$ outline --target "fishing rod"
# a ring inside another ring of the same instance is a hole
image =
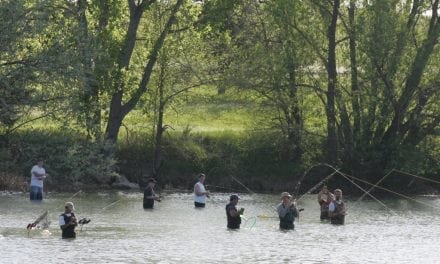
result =
[[[81,227],[80,231],[82,231],[83,226],[91,222],[91,219],[89,218],[83,218],[79,220],[78,223]],[[98,212],[104,211],[106,209],[116,204],[122,200],[122,198],[117,200],[113,202],[112,202],[109,204],[100,209]]]
[[[30,237],[30,232],[31,230],[36,228],[40,228],[41,227],[37,225],[44,219],[45,219],[45,222],[43,224],[42,229],[46,229],[49,227],[49,223],[47,218],[48,212],[47,210],[42,214],[33,222],[28,224],[26,228],[27,228],[28,238]]]
[[[48,229],[50,224],[50,221],[48,221],[48,210],[46,210],[33,222],[28,224],[26,228],[28,232],[28,237],[30,237],[30,232],[31,230],[36,228],[39,229]],[[79,190],[71,196],[71,197],[67,199],[70,200],[83,191],[81,190]],[[40,227],[38,224],[44,219],[46,219],[45,220]]]

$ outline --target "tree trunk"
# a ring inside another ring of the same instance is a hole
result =
[[[357,60],[356,55],[356,43],[355,20],[355,10],[356,12],[355,0],[350,0],[349,11],[349,44],[350,58],[351,80],[351,103],[353,111],[353,137],[355,142],[359,142],[360,137],[361,123],[360,98],[360,94],[358,82]]]
[[[336,37],[337,21],[339,13],[340,0],[335,0],[333,3],[333,9],[331,17],[331,22],[328,28],[327,36],[328,40],[328,50],[327,71],[328,79],[326,96],[327,100],[326,108],[327,120],[327,161],[331,164],[336,164],[338,160],[338,149],[337,136],[336,125],[335,102],[335,97],[337,80],[336,57]]]
[[[175,20],[175,15],[184,2],[183,0],[178,0],[171,11],[171,14],[160,35],[154,44],[144,69],[141,81],[138,87],[128,101],[124,105],[122,101],[124,90],[124,88],[121,81],[116,88],[116,92],[112,96],[110,108],[109,118],[106,131],[106,138],[113,142],[117,141],[119,131],[122,121],[129,112],[134,109],[140,98],[146,91],[155,64],[157,60],[158,54],[164,43],[165,39],[169,32],[169,31]],[[121,64],[124,67],[128,67],[131,58],[139,22],[142,14],[137,13],[137,8],[132,7],[134,14],[132,19],[139,19],[134,22],[130,22],[129,29],[127,33],[125,49],[122,51]]]

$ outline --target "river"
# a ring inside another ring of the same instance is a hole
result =
[[[254,194],[241,194],[238,207],[245,207],[245,218],[239,231],[226,230],[225,206],[228,201],[229,194],[215,193],[207,202],[207,207],[203,209],[194,209],[192,195],[188,193],[165,193],[161,203],[156,202],[154,210],[142,210],[142,193],[109,192],[93,194],[80,193],[71,199],[72,194],[49,193],[41,204],[30,203],[27,193],[0,193],[1,222],[0,229],[0,263],[190,263],[400,263],[440,263],[440,219],[440,198],[435,196],[413,197],[424,204],[412,200],[398,199],[382,200],[386,207],[372,200],[357,203],[346,196],[347,213],[345,226],[334,226],[319,221],[319,210],[315,195],[305,196],[298,203],[304,210],[296,221],[294,231],[279,231],[274,207],[279,201],[278,195]],[[62,240],[57,217],[63,210],[64,203],[69,199],[74,202],[78,218],[87,217],[92,221],[83,227],[75,240]],[[49,211],[48,218],[51,222],[49,232],[35,229],[28,233],[26,226],[37,218],[45,210]]]

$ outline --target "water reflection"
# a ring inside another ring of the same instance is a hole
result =
[[[277,195],[241,194],[239,206],[246,208],[242,228],[238,231],[227,231],[226,226],[225,206],[230,194],[215,194],[208,200],[207,207],[201,210],[194,209],[192,193],[173,193],[165,194],[162,201],[156,205],[154,210],[143,210],[142,205],[142,193],[109,192],[94,194],[81,193],[73,198],[78,218],[86,217],[93,220],[78,233],[77,240],[69,241],[61,240],[61,233],[58,226],[58,215],[62,213],[64,203],[73,194],[49,194],[41,204],[30,204],[27,194],[4,194],[0,195],[1,221],[0,233],[1,263],[22,263],[40,261],[55,263],[75,262],[80,263],[192,263],[202,261],[206,263],[410,263],[436,263],[440,256],[436,245],[440,232],[439,197],[416,197],[433,208],[410,201],[396,199],[382,200],[387,208],[374,201],[353,202],[348,198],[347,204],[348,210],[345,226],[333,226],[319,221],[319,209],[315,196],[307,196],[299,201],[299,207],[306,208],[295,223],[295,231],[283,232],[278,229],[278,221],[274,208],[280,200]],[[45,210],[49,210],[50,234],[45,234],[38,230],[32,230],[29,238],[25,227]]]

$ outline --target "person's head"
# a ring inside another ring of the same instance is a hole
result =
[[[335,189],[334,193],[336,200],[340,200],[342,196],[342,190],[340,189]]]
[[[323,193],[328,193],[328,189],[327,185],[323,185],[321,190],[322,190]]]
[[[65,205],[65,211],[69,213],[75,210],[74,205],[72,202],[66,202]]]
[[[202,173],[201,172],[198,176],[199,182],[203,183],[205,181],[206,177],[206,175]]]
[[[285,192],[281,193],[281,198],[282,202],[286,204],[289,203],[292,197],[288,192]]]
[[[39,167],[43,167],[44,163],[44,159],[42,158],[38,158],[37,160],[37,164]]]
[[[157,181],[153,178],[149,178],[147,182],[149,186],[154,187]]]
[[[230,203],[235,205],[237,204],[239,199],[238,195],[233,194],[233,195],[230,196]]]

